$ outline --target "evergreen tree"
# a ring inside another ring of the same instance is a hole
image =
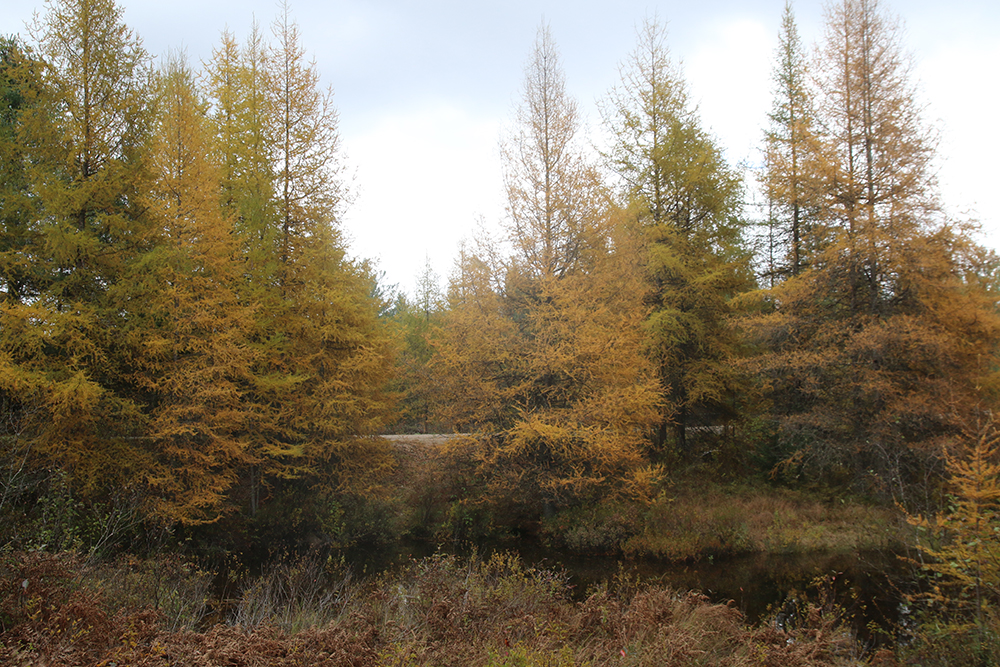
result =
[[[624,67],[621,87],[613,89],[601,112],[614,140],[606,158],[624,184],[621,196],[644,237],[651,313],[646,323],[648,354],[657,367],[665,395],[656,441],[662,448],[667,442],[668,428],[673,428],[674,442],[683,453],[688,451],[687,431],[691,426],[713,425],[735,418],[735,394],[741,382],[731,364],[737,348],[735,333],[725,323],[731,311],[730,297],[749,286],[748,266],[741,247],[741,180],[726,164],[721,151],[698,123],[683,81],[665,46],[665,30],[655,21],[648,19],[640,32],[638,46]]]
[[[246,344],[251,322],[249,309],[238,302],[234,289],[239,277],[231,217],[224,217],[219,199],[219,173],[209,156],[213,155],[206,105],[199,97],[193,73],[182,58],[173,56],[158,75],[159,100],[151,160],[154,182],[148,204],[151,213],[160,219],[161,236],[155,252],[136,265],[117,291],[123,300],[142,300],[142,312],[125,332],[141,341],[141,356],[136,360],[138,385],[148,394],[150,406],[150,437],[155,447],[157,466],[149,478],[156,497],[154,512],[163,518],[189,523],[215,520],[229,505],[227,496],[240,471],[251,461],[245,440],[251,408],[244,397],[252,381],[252,355]]]
[[[808,270],[763,294],[775,311],[749,320],[747,329],[764,353],[751,364],[773,402],[787,459],[816,473],[832,474],[904,500],[939,453],[941,441],[958,433],[971,408],[985,400],[978,387],[990,386],[999,321],[993,305],[995,293],[982,277],[993,262],[971,241],[967,228],[941,219],[929,162],[933,154],[931,137],[922,127],[895,24],[870,0],[843,0],[828,11],[826,37],[816,70],[822,73],[818,117],[826,159],[814,162],[807,178],[821,185],[818,201],[826,227],[821,249],[812,255]]]

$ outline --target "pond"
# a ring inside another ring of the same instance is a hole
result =
[[[905,592],[909,591],[915,578],[912,566],[893,551],[835,552],[816,552],[769,554],[756,553],[722,559],[704,558],[692,564],[650,559],[627,559],[609,556],[585,556],[546,547],[533,539],[462,547],[436,547],[423,543],[401,543],[394,549],[352,549],[343,555],[356,571],[371,573],[386,570],[415,558],[425,557],[439,550],[468,556],[473,550],[484,557],[497,550],[517,552],[525,563],[538,567],[565,571],[575,597],[582,599],[590,586],[620,575],[639,577],[642,581],[662,583],[679,590],[699,590],[713,602],[730,604],[742,612],[750,623],[773,621],[779,611],[788,612],[806,600],[827,605],[837,605],[863,645],[878,645],[893,636],[905,610]]]

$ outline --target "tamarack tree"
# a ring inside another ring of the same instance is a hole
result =
[[[824,224],[804,231],[810,262],[785,281],[749,298],[765,308],[744,322],[750,340],[761,353],[748,363],[772,405],[787,463],[908,502],[911,486],[937,457],[942,441],[959,433],[970,409],[988,397],[979,390],[991,385],[998,321],[993,289],[985,279],[995,261],[972,241],[967,227],[941,215],[930,162],[934,152],[933,138],[922,126],[896,24],[873,0],[844,0],[828,8],[824,43],[815,65],[818,88],[816,153],[803,166],[802,180],[817,188],[809,200]],[[786,208],[794,206],[796,190],[773,190]]]
[[[820,213],[823,209],[817,204],[820,188],[816,180],[816,161],[822,159],[807,61],[790,3],[786,3],[783,15],[775,66],[772,75],[774,94],[773,106],[769,116],[770,125],[765,135],[765,164],[762,181],[768,204],[766,269],[764,277],[772,286],[786,277],[798,275],[810,262],[812,253],[822,238]]]
[[[142,500],[144,515],[168,523],[208,523],[241,506],[252,515],[278,479],[309,478],[330,486],[363,484],[367,469],[387,465],[385,453],[358,438],[379,430],[391,401],[384,388],[391,367],[392,338],[381,320],[370,268],[349,260],[338,230],[342,190],[336,113],[301,45],[286,7],[276,26],[274,47],[255,28],[243,49],[227,34],[208,67],[206,91],[181,57],[171,56],[159,73],[111,0],[55,0],[35,22],[31,47],[7,41],[0,50],[0,150],[5,158],[0,213],[0,404],[4,410],[5,494],[18,492],[17,474],[49,475],[87,502],[125,493]]]
[[[503,145],[508,206],[505,230],[511,254],[505,256],[497,243],[484,241],[473,251],[464,251],[450,286],[449,306],[435,363],[449,401],[449,416],[459,428],[476,428],[492,438],[484,456],[493,493],[499,497],[525,497],[547,505],[571,503],[598,493],[646,493],[655,474],[644,462],[642,434],[653,418],[658,386],[642,354],[640,325],[645,312],[638,267],[595,169],[586,162],[576,145],[576,105],[566,93],[564,79],[549,30],[542,26],[526,70],[523,101],[516,115],[517,125]]]
[[[121,23],[120,10],[109,1],[75,2],[51,2],[48,13],[37,18],[32,28],[34,43],[25,58],[12,70],[22,95],[7,136],[18,156],[10,165],[20,176],[5,187],[21,182],[19,206],[4,210],[19,211],[17,227],[8,226],[7,285],[0,332],[7,404],[19,426],[18,440],[31,443],[33,468],[70,470],[73,481],[83,490],[141,485],[151,457],[142,439],[146,420],[140,399],[131,390],[130,363],[137,353],[132,341],[117,334],[137,315],[133,309],[121,308],[113,290],[153,248],[156,222],[141,203],[151,184],[147,168],[150,130],[150,60],[137,37]]]
[[[664,27],[654,20],[647,20],[639,32],[639,43],[622,68],[622,85],[612,90],[601,111],[613,139],[605,159],[622,180],[621,200],[643,238],[649,314],[644,324],[647,354],[656,367],[664,396],[654,439],[661,450],[672,444],[688,455],[688,430],[695,426],[717,426],[735,419],[735,396],[743,382],[732,363],[740,347],[734,330],[727,325],[732,297],[750,285],[747,254],[742,250],[741,179],[728,167],[719,148],[700,126],[688,100],[686,86],[666,47]]]
[[[226,34],[210,68],[210,87],[220,166],[222,206],[233,213],[243,275],[237,291],[241,302],[255,305],[247,343],[254,351],[253,378],[246,395],[252,410],[245,437],[254,464],[247,469],[243,484],[248,510],[255,512],[269,483],[306,476],[325,469],[332,484],[365,483],[351,475],[336,475],[337,469],[363,470],[365,455],[352,444],[353,437],[378,431],[391,402],[385,388],[392,366],[392,339],[385,323],[378,319],[379,305],[372,295],[374,278],[366,266],[348,261],[340,236],[338,218],[343,196],[337,120],[330,91],[321,90],[316,66],[307,60],[297,28],[285,6],[273,27],[275,46],[266,45],[255,27],[241,51]],[[386,465],[380,454],[373,466]]]
[[[917,527],[922,538],[918,544],[923,555],[921,567],[932,576],[924,598],[957,613],[952,622],[955,628],[961,628],[971,617],[981,643],[987,633],[997,633],[995,609],[1000,602],[1000,544],[995,527],[1000,509],[1000,439],[992,413],[982,414],[976,428],[970,433],[964,433],[957,446],[945,451],[944,455],[951,500],[946,512],[932,516],[908,516],[909,523]]]
[[[245,402],[252,379],[253,353],[245,344],[251,322],[251,309],[240,303],[233,288],[238,281],[232,218],[218,205],[218,171],[210,159],[212,138],[207,119],[207,106],[197,90],[194,74],[181,56],[171,56],[158,75],[157,112],[149,161],[154,180],[147,209],[158,218],[160,230],[156,249],[136,265],[115,290],[121,303],[143,304],[123,333],[136,341],[141,353],[134,361],[136,386],[150,406],[148,436],[155,443],[156,463],[148,478],[154,497],[155,513],[167,520],[194,523],[213,520],[227,506],[227,494],[250,459],[245,436],[252,408]]]

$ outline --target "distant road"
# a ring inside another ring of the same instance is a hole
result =
[[[440,445],[451,439],[464,436],[468,434],[406,434],[402,435],[383,435],[382,438],[396,444],[421,445],[429,446]]]

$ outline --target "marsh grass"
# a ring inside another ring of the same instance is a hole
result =
[[[889,548],[905,543],[908,534],[898,513],[876,506],[821,497],[802,492],[756,486],[719,486],[704,484],[663,493],[645,510],[641,530],[623,543],[623,552],[633,555],[651,555],[678,560],[756,552],[778,553],[820,551],[859,551]]]
[[[499,553],[485,559],[439,555],[411,562],[401,570],[358,583],[316,556],[277,563],[245,592],[246,608],[231,620],[203,630],[170,632],[165,615],[149,606],[131,609],[108,599],[85,581],[73,556],[18,555],[5,562],[0,614],[4,622],[0,636],[0,664],[42,664],[58,666],[129,664],[136,667],[237,664],[249,667],[307,665],[311,667],[401,665],[559,667],[571,665],[644,665],[800,666],[860,664],[850,632],[837,624],[838,615],[819,606],[803,607],[803,622],[788,631],[770,623],[750,627],[737,609],[709,602],[704,596],[620,576],[590,589],[582,599],[574,599],[563,572],[529,567],[514,555]],[[16,582],[28,579],[27,594]]]
[[[102,596],[109,611],[113,614],[120,611],[126,614],[135,609],[151,609],[158,615],[160,627],[172,632],[192,630],[200,626],[207,612],[213,576],[194,563],[175,555],[157,555],[149,558],[124,556],[109,562],[85,566],[78,575],[83,585],[92,588]]]
[[[652,502],[600,497],[557,508],[552,513],[521,499],[487,494],[477,466],[482,443],[473,438],[457,437],[435,447],[402,443],[396,445],[399,469],[395,482],[397,523],[407,535],[439,541],[498,539],[518,534],[538,534],[546,543],[580,554],[609,553],[683,560],[744,554],[867,550],[893,548],[913,541],[901,512],[845,496],[836,490],[784,488],[758,478],[742,482],[718,482],[709,472],[693,469],[665,484]]]
[[[304,556],[279,558],[269,566],[262,575],[250,581],[243,589],[230,620],[232,624],[251,631],[262,626],[274,626],[287,633],[293,634],[307,628],[323,626],[335,620],[358,591],[352,572],[340,562],[311,551]]]

